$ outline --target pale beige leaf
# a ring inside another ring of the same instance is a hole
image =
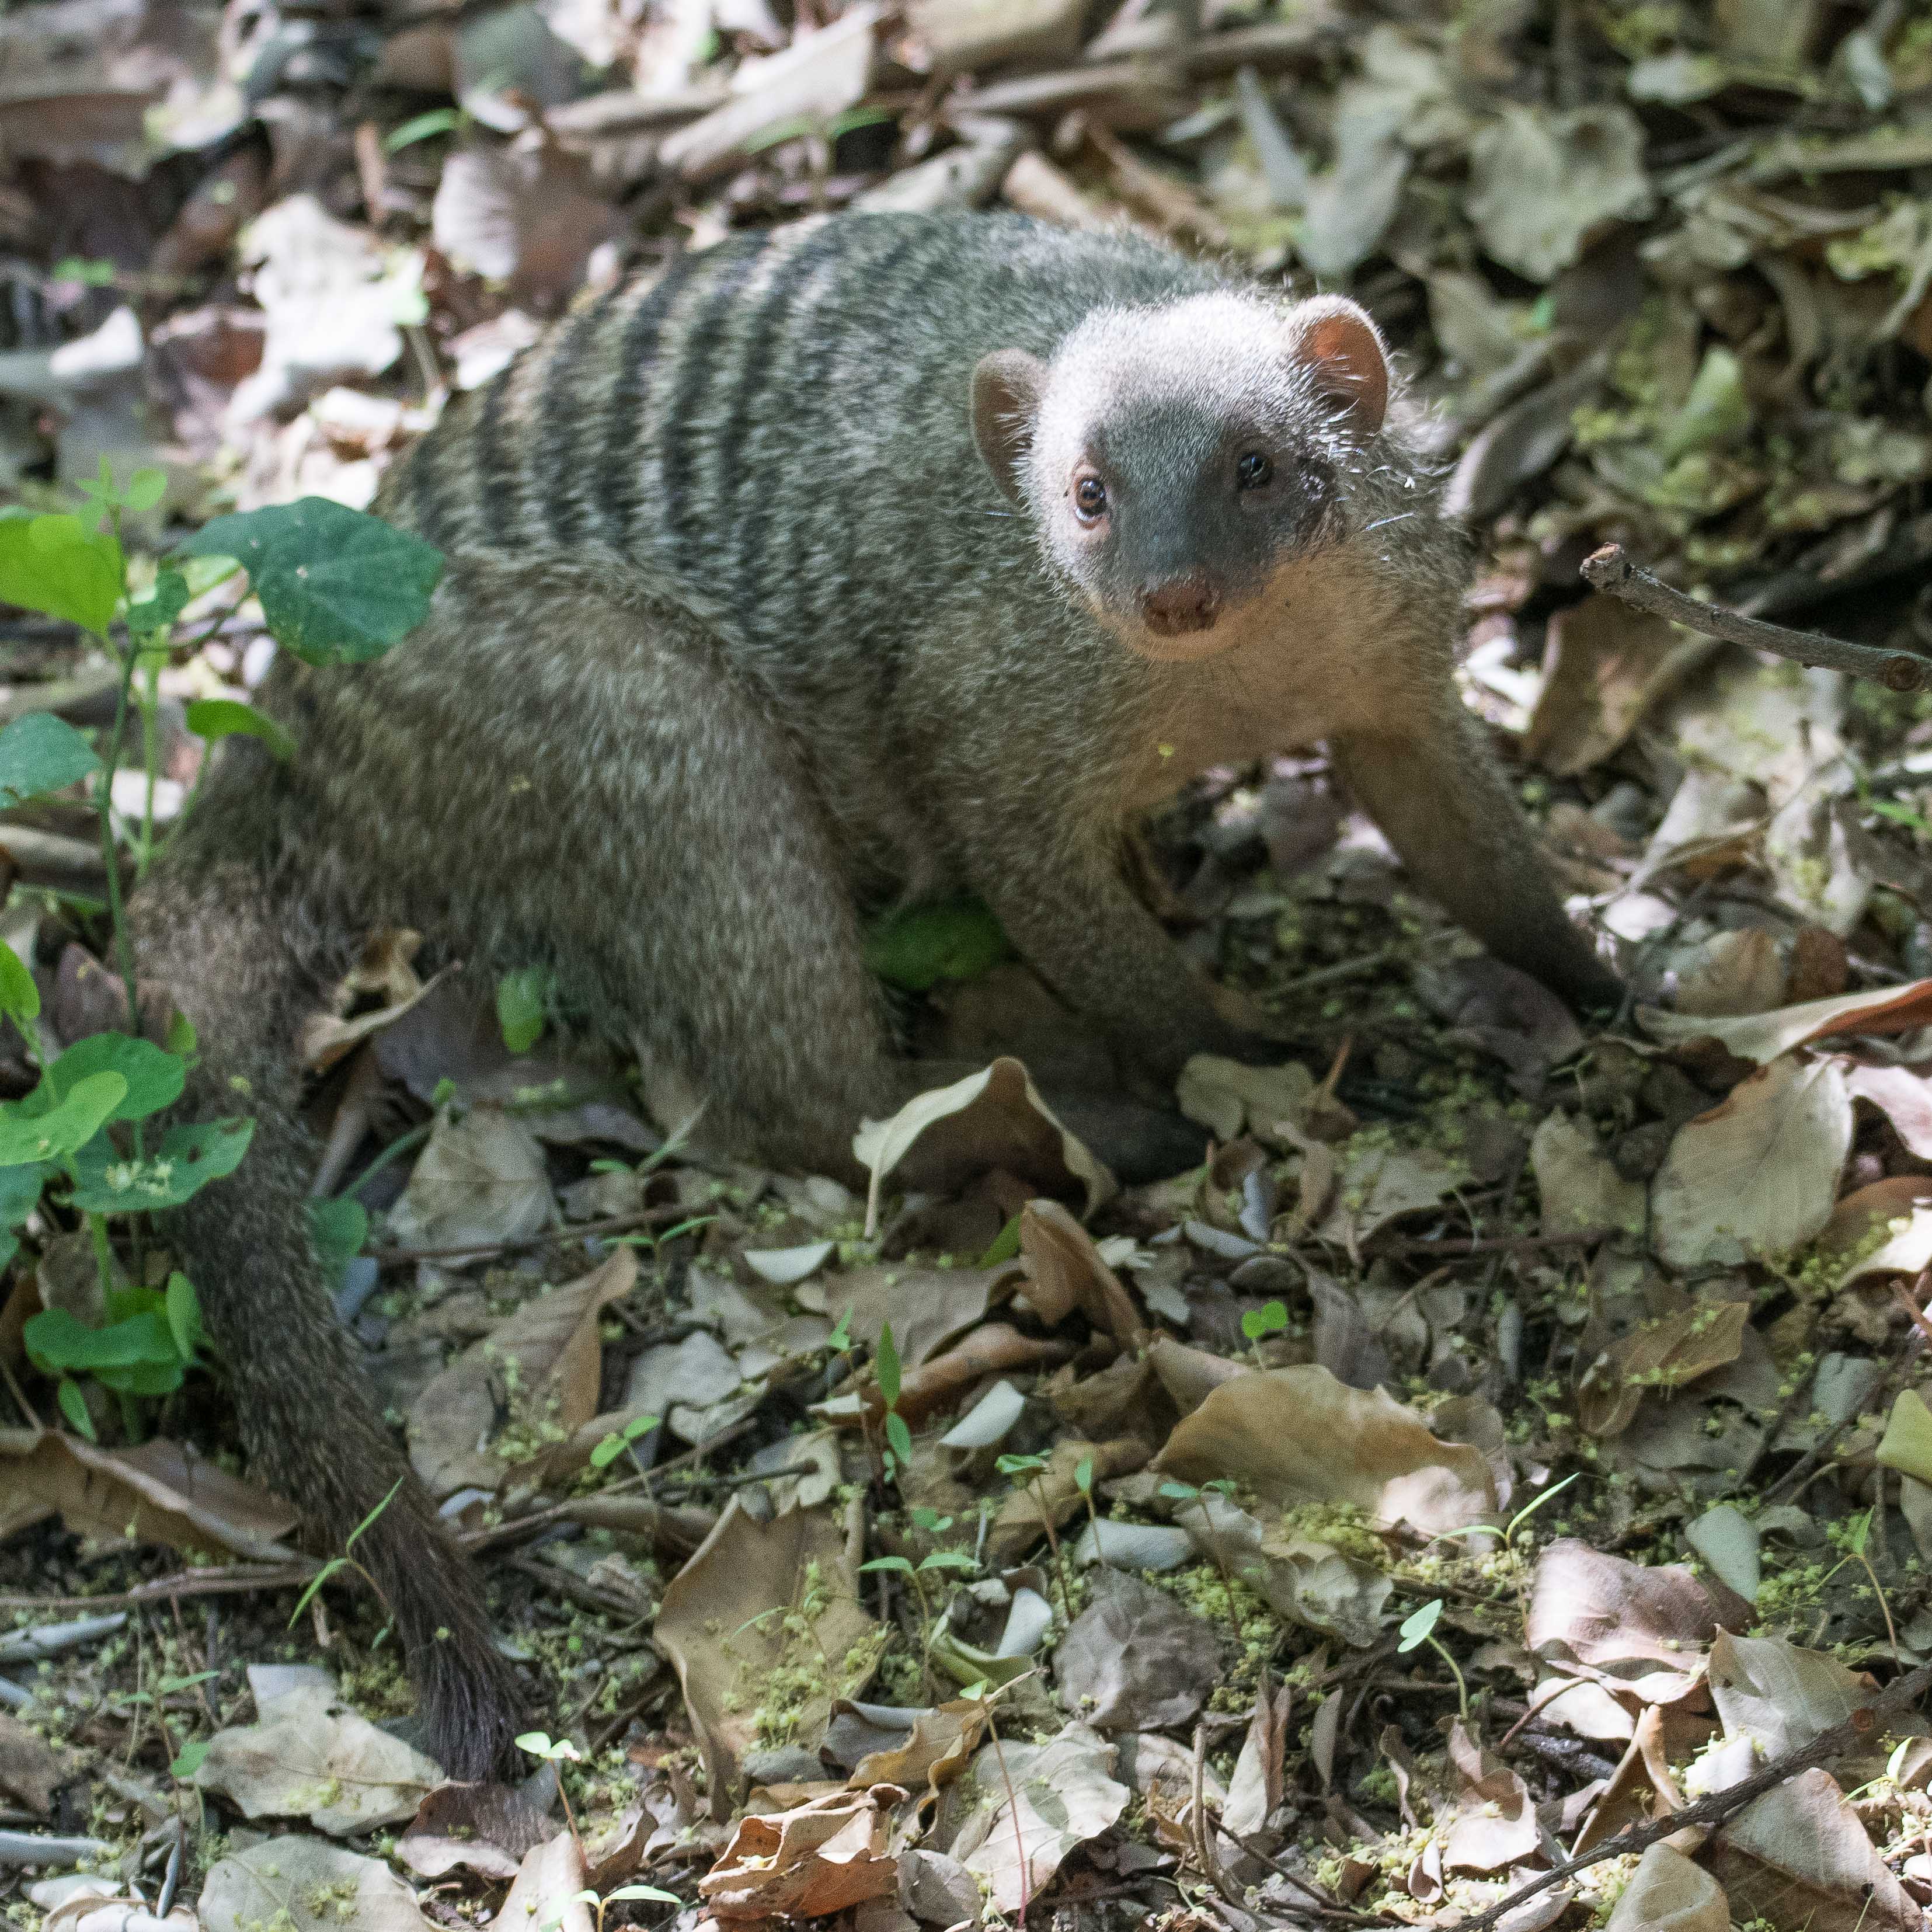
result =
[[[1731,1912],[1722,1888],[1689,1858],[1664,1843],[1648,1846],[1612,1910],[1604,1932],[1730,1932]]]
[[[1766,1760],[1809,1742],[1843,1722],[1871,1700],[1874,1685],[1827,1653],[1801,1648],[1781,1636],[1749,1638],[1720,1630],[1712,1642],[1708,1676],[1711,1693],[1728,1738],[1749,1738]]]
[[[254,1932],[272,1924],[286,1932],[340,1932],[346,1924],[360,1932],[434,1932],[408,1886],[380,1859],[361,1856],[319,1839],[281,1835],[221,1860],[208,1873],[198,1906],[204,1932]]]
[[[1284,1504],[1339,1500],[1358,1504],[1375,1521],[1390,1526],[1405,1522],[1427,1536],[1484,1521],[1498,1505],[1493,1477],[1486,1460],[1474,1448],[1438,1441],[1416,1414],[1382,1391],[1351,1389],[1320,1366],[1309,1364],[1232,1377],[1219,1385],[1176,1428],[1156,1462],[1158,1469],[1194,1484],[1231,1477],[1268,1500]]]
[[[1669,1042],[1687,1042],[1706,1038],[1715,1040],[1737,1058],[1766,1064],[1798,1046],[1841,1034],[1887,1034],[1910,1030],[1932,1022],[1932,979],[1810,1001],[1756,1015],[1729,1018],[1683,1016],[1646,1006],[1637,1008],[1636,1018],[1652,1037]]]
[[[1834,1780],[1824,1769],[1812,1768],[1755,1800],[1725,1829],[1710,1860],[1736,1914],[1814,1932],[1922,1932],[1924,1918],[1874,1847],[1862,1822]]]
[[[1854,1099],[1867,1100],[1884,1112],[1907,1149],[1922,1160],[1932,1159],[1932,1084],[1922,1074],[1902,1066],[1856,1066],[1847,1070],[1847,1086]]]
[[[1755,1256],[1786,1254],[1817,1234],[1829,1219],[1852,1136],[1852,1111],[1842,1070],[1834,1060],[1780,1058],[1738,1084],[1719,1106],[1684,1124],[1676,1136],[1652,1189],[1652,1242],[1661,1258],[1678,1267],[1737,1263]]]
[[[1561,777],[1574,776],[1608,757],[1624,742],[1650,705],[1711,649],[1708,644],[1664,619],[1604,594],[1596,594],[1552,616],[1549,624],[1544,679],[1522,746],[1525,755]]]
[[[573,1835],[566,1832],[532,1848],[524,1858],[510,1889],[491,1924],[505,1932],[596,1932],[592,1912],[577,1896],[585,1887],[583,1858]]]
[[[1618,1173],[1594,1128],[1586,1121],[1558,1110],[1545,1118],[1532,1138],[1529,1156],[1541,1205],[1541,1226],[1546,1234],[1606,1228],[1642,1232],[1647,1214],[1647,1194],[1642,1184],[1627,1180]]]
[[[459,1118],[440,1113],[403,1196],[390,1215],[390,1233],[404,1247],[428,1249],[488,1246],[520,1239],[542,1230],[552,1218],[553,1201],[542,1146],[524,1124],[496,1107],[477,1106]]]

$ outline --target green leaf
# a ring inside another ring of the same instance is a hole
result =
[[[1421,1606],[1400,1626],[1399,1652],[1407,1653],[1430,1638],[1444,1610],[1443,1600],[1435,1599]]]
[[[1733,442],[1748,432],[1754,417],[1738,357],[1728,348],[1716,345],[1706,351],[1685,401],[1665,433],[1662,453],[1672,461],[1693,450]]]
[[[88,1441],[96,1442],[99,1439],[80,1388],[70,1378],[62,1376],[56,1386],[57,1403],[72,1427]]]
[[[901,1362],[889,1321],[883,1323],[874,1359],[874,1371],[882,1398],[888,1410],[897,1405],[902,1383]]]
[[[58,1159],[73,1154],[91,1142],[122,1103],[128,1091],[126,1080],[117,1072],[105,1070],[77,1082],[56,1106],[48,1106],[42,1098],[46,1082],[24,1101],[0,1104],[0,1168]]]
[[[44,1310],[26,1320],[21,1333],[29,1358],[42,1373],[81,1371],[97,1373],[155,1364],[179,1364],[180,1358],[166,1320],[156,1314],[144,1313],[94,1328],[81,1322],[67,1309]]]
[[[0,1225],[15,1228],[22,1223],[37,1204],[48,1169],[36,1163],[0,1167]]]
[[[104,770],[103,764],[80,733],[50,712],[28,712],[0,730],[0,809],[10,809],[30,798],[63,788]]]
[[[660,1426],[661,1418],[654,1415],[632,1418],[621,1430],[608,1432],[591,1449],[590,1460],[593,1468],[605,1468],[635,1441]]]
[[[158,506],[166,492],[167,478],[165,472],[158,468],[149,467],[136,470],[130,478],[122,498],[124,507],[138,514]]]
[[[187,1276],[177,1270],[169,1276],[164,1294],[165,1317],[178,1353],[183,1361],[192,1363],[196,1360],[203,1333],[197,1292]]]
[[[212,1740],[193,1740],[185,1743],[170,1765],[170,1774],[178,1780],[184,1782],[193,1778],[207,1756],[211,1748]]]
[[[146,1210],[179,1205],[211,1182],[233,1172],[246,1151],[254,1128],[252,1120],[230,1119],[174,1127],[164,1136],[159,1148],[144,1161],[122,1157],[105,1139],[82,1148],[74,1160],[78,1181],[70,1198],[76,1210],[112,1214]]]
[[[1240,1320],[1243,1336],[1252,1342],[1270,1334],[1286,1328],[1289,1319],[1284,1304],[1279,1300],[1271,1300],[1258,1307],[1244,1311]]]
[[[80,1082],[107,1071],[119,1074],[126,1084],[126,1095],[109,1118],[119,1121],[142,1119],[176,1101],[183,1090],[187,1069],[179,1058],[146,1040],[110,1030],[87,1036],[66,1050],[46,1070],[42,1084],[56,1100],[64,1098]]]
[[[308,1202],[308,1211],[311,1240],[320,1260],[338,1270],[360,1252],[368,1235],[368,1213],[360,1202],[346,1198]]]
[[[951,1570],[972,1573],[980,1567],[972,1555],[964,1552],[941,1550],[931,1552],[922,1559],[918,1567],[920,1571]]]
[[[1075,1469],[1075,1480],[1077,1490],[1090,1500],[1094,1470],[1094,1460],[1090,1456],[1082,1459]]]
[[[140,638],[152,638],[170,628],[185,608],[190,596],[188,584],[181,572],[170,569],[159,572],[153,590],[146,598],[128,603],[124,615],[130,632]]]
[[[861,1574],[885,1573],[914,1574],[914,1564],[903,1556],[892,1555],[868,1561],[860,1566]]]
[[[23,1029],[40,1011],[40,1002],[37,985],[30,970],[10,944],[0,939],[0,1012]]]
[[[405,1476],[398,1478],[390,1490],[351,1532],[344,1545],[345,1552],[352,1550],[356,1543],[381,1516],[408,1478]]]
[[[620,1887],[607,1895],[610,1900],[636,1900],[662,1903],[682,1906],[684,1901],[675,1893],[646,1885],[638,1884]]]
[[[912,1439],[908,1424],[896,1410],[890,1410],[886,1414],[884,1426],[887,1443],[902,1466],[910,1462],[913,1453]]]
[[[977,898],[966,897],[911,908],[887,916],[874,926],[866,939],[866,963],[874,974],[893,986],[912,992],[925,992],[940,981],[974,979],[1012,956],[1012,948],[994,914]]]
[[[184,1014],[177,1010],[170,1017],[165,1044],[167,1050],[187,1060],[194,1054],[198,1046],[198,1036],[193,1024]]]
[[[334,1574],[348,1567],[346,1558],[334,1557],[326,1562],[303,1591],[292,1612],[286,1628],[292,1628],[311,1600]]]
[[[224,516],[212,520],[184,546],[188,555],[232,556],[247,568],[268,628],[278,642],[310,664],[364,662],[380,657],[424,620],[444,564],[440,550],[376,518],[320,497],[305,497],[295,502]]]
[[[77,624],[104,639],[123,589],[124,568],[120,545],[110,533],[88,530],[80,518],[69,515],[34,516],[0,516],[0,600]]]
[[[278,722],[248,703],[231,699],[204,699],[191,702],[185,710],[188,728],[212,744],[232,735],[246,735],[261,740],[278,762],[287,764],[293,758],[296,748],[293,736]]]
[[[542,1035],[546,1022],[548,999],[554,975],[542,967],[530,967],[506,973],[498,981],[496,998],[496,1010],[505,1046],[512,1054],[526,1053]]]
[[[1022,1214],[1016,1211],[980,1259],[979,1265],[982,1268],[1002,1265],[1016,1258],[1019,1252]]]

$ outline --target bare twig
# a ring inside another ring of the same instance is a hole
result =
[[[1888,1720],[1916,1702],[1932,1685],[1932,1666],[1925,1666],[1900,1677],[1843,1722],[1782,1755],[1750,1777],[1640,1826],[1629,1827],[1519,1888],[1485,1911],[1462,1922],[1457,1932],[1485,1932],[1532,1897],[1598,1862],[1642,1850],[1690,1826],[1720,1824],[1750,1802],[1806,1770],[1830,1762],[1856,1746],[1876,1740]]]
[[[92,1596],[40,1596],[20,1594],[0,1594],[0,1610],[110,1609],[133,1606],[179,1598],[247,1593],[255,1590],[293,1588],[305,1585],[314,1576],[319,1564],[298,1562],[286,1564],[240,1566],[181,1573],[141,1584],[124,1592]]]
[[[678,1203],[668,1203],[630,1213],[547,1229],[529,1236],[500,1242],[439,1248],[382,1246],[366,1251],[380,1262],[386,1264],[424,1260],[479,1259],[550,1245],[564,1245],[583,1238],[628,1232],[687,1216],[690,1209]]]
[[[1706,635],[1768,652],[1805,664],[1840,670],[1901,692],[1922,690],[1932,685],[1932,659],[1785,627],[1701,602],[1673,589],[1631,562],[1621,546],[1611,543],[1592,553],[1581,565],[1581,574],[1596,589]]]
[[[1613,1238],[1620,1230],[1606,1228],[1521,1236],[1477,1238],[1451,1237],[1412,1238],[1378,1246],[1373,1251],[1378,1255],[1394,1257],[1412,1256],[1454,1256],[1534,1251],[1548,1248],[1592,1246]]]

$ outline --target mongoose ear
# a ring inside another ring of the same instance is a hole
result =
[[[1344,297],[1316,297],[1300,304],[1292,317],[1296,358],[1312,372],[1318,388],[1344,406],[1348,425],[1360,435],[1372,436],[1380,428],[1387,410],[1390,380],[1386,351],[1379,332],[1364,309]]]
[[[1024,506],[1022,466],[1030,442],[1046,376],[1046,368],[1039,358],[1024,351],[1009,350],[990,353],[981,359],[974,370],[972,406],[974,437],[982,459],[1006,496],[1016,503]]]

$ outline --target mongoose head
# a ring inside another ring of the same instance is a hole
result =
[[[1234,645],[1292,604],[1292,578],[1283,572],[1340,532],[1340,480],[1383,422],[1391,383],[1384,345],[1364,310],[1341,297],[1317,297],[1289,308],[1233,292],[1198,295],[1150,308],[1097,310],[1072,329],[1048,362],[1016,349],[986,356],[975,369],[972,411],[981,454],[1008,496],[1030,515],[1046,554],[1108,629],[1144,656],[1168,660],[1207,658]]]

